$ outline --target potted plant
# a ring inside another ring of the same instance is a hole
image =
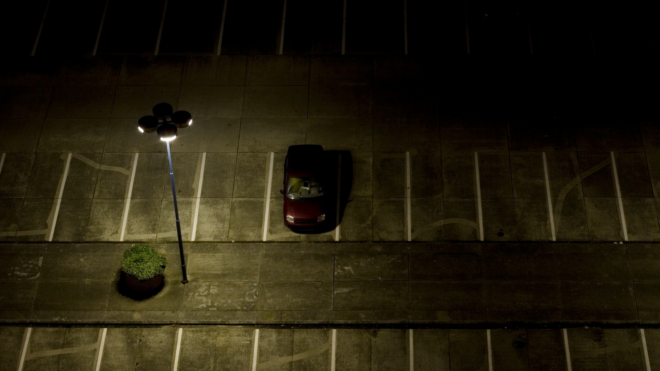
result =
[[[134,294],[141,296],[147,296],[156,292],[162,287],[164,280],[163,274],[167,259],[165,255],[157,251],[152,247],[141,244],[136,244],[124,252],[121,268],[122,272],[122,278],[128,290]]]

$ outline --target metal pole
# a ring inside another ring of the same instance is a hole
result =
[[[172,161],[170,149],[170,145],[169,141],[166,141],[167,146],[169,165],[171,181],[173,198],[175,214],[179,247],[180,257],[182,270],[182,274],[183,278],[182,283],[185,284],[189,282],[187,278],[185,259],[183,250],[181,232],[178,211],[176,196],[174,179]]]

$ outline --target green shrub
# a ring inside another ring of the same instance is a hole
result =
[[[121,270],[139,280],[145,280],[163,274],[166,262],[166,256],[148,245],[136,244],[124,252]]]

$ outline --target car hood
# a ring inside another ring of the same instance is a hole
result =
[[[284,214],[293,216],[296,219],[315,219],[320,215],[324,213],[322,205],[322,196],[317,199],[301,201],[285,200],[284,207]]]

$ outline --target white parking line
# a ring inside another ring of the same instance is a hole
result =
[[[331,370],[329,371],[336,371],[336,329],[332,329],[332,339],[331,358]]]
[[[253,354],[252,371],[257,371],[258,355],[259,332],[259,329],[255,329],[255,336],[254,341]]]
[[[570,354],[569,343],[567,332],[567,329],[563,328],[565,329],[562,329],[564,342],[565,355],[567,364],[567,371],[572,371],[572,363]]]
[[[99,371],[100,370],[103,354],[104,348],[107,332],[107,328],[103,328],[101,335],[101,339],[100,344],[98,351],[98,355],[96,361],[95,371]]]
[[[412,241],[411,222],[411,170],[410,153],[406,151],[406,165],[405,163],[406,179],[405,199],[406,203],[405,206],[406,220],[406,235],[407,241]]]
[[[284,54],[283,53],[284,38],[285,30],[286,16],[287,8],[287,0],[284,0],[283,5],[280,34],[278,53],[280,55]]]
[[[201,168],[199,174],[199,179],[196,198],[196,204],[194,213],[193,224],[191,235],[191,241],[195,241],[198,219],[199,209],[201,197],[201,193],[203,184],[205,167],[206,153],[207,152],[203,152],[202,157]]]
[[[550,186],[549,175],[547,165],[546,153],[542,152],[543,163],[545,180],[548,208],[550,225],[551,229],[551,237],[552,241],[556,241],[556,236],[553,211]]]
[[[651,371],[650,360],[649,361],[648,349],[646,340],[645,331],[644,329],[640,329],[640,337],[641,337],[645,361],[646,371]]]
[[[61,204],[63,193],[68,175],[72,154],[68,153],[67,159],[62,179],[59,185],[57,193],[56,204],[50,231],[48,237],[47,241],[52,241],[53,239],[55,229]]]
[[[3,166],[5,161],[6,155],[6,153],[3,153],[1,158],[0,159],[0,175],[2,172]]]
[[[493,371],[492,354],[491,338],[491,334],[490,329],[487,329],[487,345],[488,361],[488,365],[489,371]]]
[[[29,349],[29,344],[32,331],[32,327],[28,327],[25,332],[21,351],[21,354],[18,367],[18,371],[22,371],[24,366],[25,361],[28,349]]]
[[[409,332],[409,371],[414,371],[414,336],[413,329],[409,329],[408,334]]]
[[[126,226],[130,208],[130,204],[134,182],[136,171],[139,153],[135,153],[131,174],[127,197],[126,198],[122,220],[122,225],[120,235],[120,241],[124,241]]]
[[[165,0],[164,5],[162,16],[161,20],[157,39],[155,48],[154,55],[157,56],[159,52],[160,43],[161,41],[164,24],[168,2],[168,0]]]
[[[266,193],[266,200],[264,220],[263,229],[263,235],[262,240],[267,241],[268,232],[269,224],[269,215],[271,192],[274,157],[274,152],[270,152],[270,156],[268,177]]]
[[[36,37],[31,53],[31,56],[35,56],[38,45],[42,31],[43,31],[44,24],[46,19],[51,0],[48,0],[42,18]]]
[[[481,194],[479,164],[478,153],[474,151],[475,172],[476,188],[477,208],[479,232],[479,236],[478,237],[480,241],[484,240],[483,220],[482,209],[482,203]]]
[[[106,0],[100,23],[100,24],[97,36],[93,50],[92,56],[96,56],[97,51],[101,36],[105,18],[107,11],[107,9],[109,4],[109,0]]]
[[[172,371],[177,371],[178,369],[179,360],[181,343],[182,335],[182,328],[177,329],[177,339],[174,357],[173,366]]]
[[[228,0],[224,0],[223,10],[221,19],[221,23],[220,27],[218,45],[217,49],[217,53],[218,57],[221,53],[221,50],[223,38],[225,21],[226,16],[227,6]]]
[[[611,158],[613,175],[614,179],[617,196],[620,216],[620,220],[624,238],[625,241],[628,241],[627,225],[625,215],[620,188],[616,163],[615,157],[613,151],[610,152]]]
[[[404,8],[403,10],[404,20],[404,55],[408,55],[408,32],[407,11],[407,0],[404,0],[403,4]]]
[[[345,55],[346,34],[346,25],[347,5],[347,0],[344,0],[343,5],[343,19],[342,34],[342,38],[341,55]]]
[[[336,225],[334,237],[334,241],[339,241],[341,236],[340,216],[341,188],[341,153],[339,153],[338,160],[338,172],[337,189],[336,212]]]

